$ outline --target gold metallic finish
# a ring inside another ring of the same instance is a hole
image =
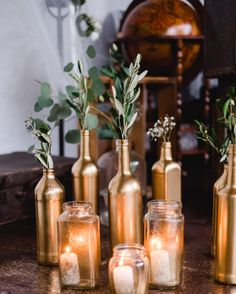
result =
[[[36,222],[37,240],[37,260],[40,265],[58,265],[58,249],[57,226],[57,217],[61,214],[62,210],[62,206],[64,199],[64,189],[60,182],[56,179],[55,174],[53,169],[43,169],[43,176],[37,185],[35,189]]]
[[[174,162],[172,158],[171,146],[171,142],[163,142],[161,149],[161,153],[160,160],[155,163],[152,168],[152,195],[153,199],[158,199],[173,200],[181,202],[181,169],[178,163]]]
[[[99,173],[98,169],[96,165],[91,158],[90,153],[90,134],[88,130],[81,131],[80,153],[80,157],[74,164],[72,168],[73,186],[74,199],[77,201],[87,201],[92,203],[93,209],[96,214],[100,213],[98,207],[99,183]]]
[[[213,202],[212,221],[212,240],[211,253],[212,257],[215,257],[216,245],[216,233],[217,225],[216,227],[217,217],[218,197],[217,193],[222,189],[224,188],[227,182],[228,165],[225,164],[223,173],[218,179],[215,183],[213,187]]]
[[[110,238],[111,246],[111,250],[116,245],[122,243],[137,243],[142,244],[143,240],[143,235],[142,194],[140,183],[131,173],[130,167],[129,148],[128,140],[117,140],[118,156],[118,171],[115,177],[110,181],[108,189],[109,203]]]
[[[226,284],[236,284],[236,144],[230,144],[229,149],[228,174],[226,186],[221,190],[218,193],[217,225],[216,245],[215,268],[215,272],[214,276],[216,281]]]

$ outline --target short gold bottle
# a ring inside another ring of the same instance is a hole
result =
[[[35,189],[35,198],[36,220],[37,246],[37,260],[40,265],[58,265],[58,248],[57,225],[57,217],[61,214],[62,210],[62,205],[64,200],[65,192],[63,187],[56,177],[53,169],[43,169],[43,176],[37,185]]]
[[[158,199],[173,200],[181,202],[181,169],[178,163],[174,162],[172,158],[171,146],[171,142],[163,142],[161,147],[161,151],[160,160],[155,163],[152,168],[152,195],[153,199]]]
[[[93,210],[97,215],[99,212],[98,202],[99,188],[99,173],[98,169],[96,165],[92,159],[90,153],[90,131],[86,130],[81,131],[80,152],[80,157],[74,164],[72,168],[73,185],[73,189],[74,197],[76,201],[86,201],[92,203]]]
[[[143,214],[142,191],[140,183],[132,174],[130,168],[129,147],[128,140],[118,140],[116,141],[118,152],[118,171],[115,177],[110,181],[108,189],[109,205],[110,238],[111,250],[115,245],[123,243],[135,243],[142,244],[143,240]]]
[[[217,221],[216,251],[215,262],[215,270],[214,277],[216,281],[226,284],[236,284],[236,144],[231,144],[229,147],[228,168],[228,172],[227,183],[225,187],[218,192],[218,198]]]
[[[215,257],[216,245],[216,235],[217,225],[216,227],[217,217],[218,197],[218,192],[226,186],[227,180],[228,166],[229,165],[225,164],[223,174],[218,178],[213,187],[213,201],[212,220],[212,240],[211,253],[212,257]]]

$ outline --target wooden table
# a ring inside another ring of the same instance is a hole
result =
[[[35,227],[33,220],[26,220],[6,225],[0,227],[0,294],[44,294],[49,293],[54,294],[63,293],[68,294],[77,292],[70,290],[60,291],[58,271],[58,267],[50,268],[37,265],[36,260]],[[210,227],[209,220],[205,218],[191,219],[187,216],[185,228],[185,244],[184,267],[184,277],[182,286],[175,290],[160,293],[212,294],[228,293],[232,294],[236,294],[236,287],[229,287],[217,284],[213,280],[213,261],[210,256]],[[91,291],[84,291],[80,293],[109,293],[108,279],[107,274],[107,268],[109,257],[108,232],[106,227],[102,227],[102,254],[101,285],[98,289]],[[158,292],[150,289],[149,293],[156,293]]]

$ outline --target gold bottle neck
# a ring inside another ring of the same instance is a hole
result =
[[[172,159],[171,143],[169,142],[163,142],[161,147],[161,151],[160,160],[163,161],[169,160],[170,162]]]
[[[54,169],[43,169],[43,177],[50,179],[48,178],[53,179],[55,178],[55,173]]]
[[[87,130],[82,130],[84,131],[80,131],[81,136],[80,141],[80,157],[87,159],[91,159],[90,152],[90,138],[89,131]]]
[[[125,174],[131,174],[130,165],[129,147],[129,145],[128,140],[117,140],[116,142],[116,146],[118,153],[118,173]]]
[[[228,165],[228,172],[227,185],[232,187],[232,186],[236,187],[236,144],[230,144],[229,147]]]

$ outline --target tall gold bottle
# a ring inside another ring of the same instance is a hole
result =
[[[99,191],[99,173],[98,169],[96,165],[91,158],[90,153],[90,134],[88,130],[81,131],[80,153],[80,157],[74,164],[72,168],[73,186],[74,197],[76,201],[87,201],[92,203],[93,209],[96,214],[99,214],[98,202],[99,198],[98,199]]]
[[[215,268],[215,272],[214,276],[216,281],[227,284],[236,284],[236,144],[232,145],[232,143],[229,147],[228,174],[226,186],[218,192],[217,227],[216,245]]]
[[[57,225],[57,217],[61,214],[62,210],[62,206],[64,199],[65,192],[63,187],[57,179],[53,169],[43,169],[43,176],[37,185],[35,189],[35,202],[36,216],[37,250],[37,260],[40,265],[58,265],[58,248]]]
[[[212,221],[212,240],[211,253],[212,257],[215,257],[216,245],[216,233],[217,227],[216,225],[218,217],[217,216],[218,198],[218,192],[226,186],[227,180],[228,166],[229,165],[225,164],[223,174],[218,178],[213,187],[213,202]]]
[[[152,195],[153,199],[158,199],[173,200],[181,202],[181,169],[178,163],[174,162],[172,158],[171,146],[171,142],[163,142],[161,147],[161,151],[160,160],[155,163],[152,168]]]
[[[143,240],[143,214],[142,191],[139,181],[131,174],[129,152],[129,145],[128,140],[118,140],[116,141],[118,152],[118,171],[115,177],[110,181],[108,189],[109,205],[110,238],[111,250],[116,245],[122,243],[137,243],[142,244]]]

